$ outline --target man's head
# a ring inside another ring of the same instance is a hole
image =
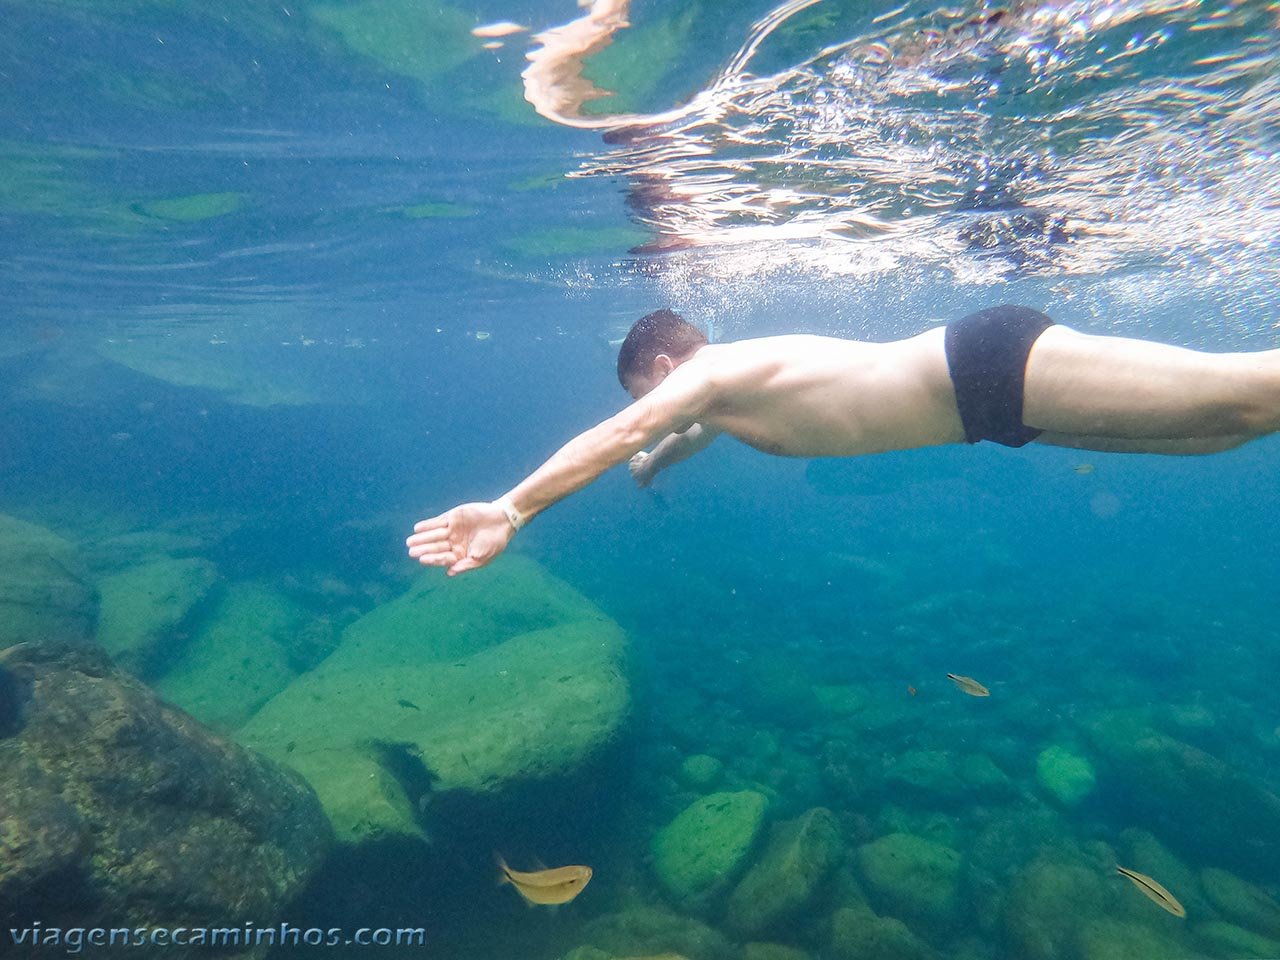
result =
[[[704,334],[673,311],[664,308],[644,316],[633,325],[620,348],[617,366],[619,382],[637,400],[648,393],[676,367],[709,341]]]

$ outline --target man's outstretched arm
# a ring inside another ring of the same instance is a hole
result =
[[[464,504],[415,525],[414,533],[405,541],[410,555],[425,565],[446,567],[450,576],[483,566],[504,550],[517,529],[536,514],[583,487],[611,467],[626,460],[652,442],[699,419],[711,397],[711,384],[704,365],[695,358],[676,368],[647,395],[605,421],[569,441],[531,475],[497,501]]]
[[[648,487],[659,472],[687,459],[703,449],[718,435],[717,431],[696,423],[682,433],[673,433],[664,438],[650,452],[640,451],[632,456],[629,465],[632,476],[639,487]]]

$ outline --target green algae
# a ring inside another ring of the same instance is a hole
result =
[[[564,227],[539,230],[502,240],[503,247],[522,256],[530,258],[553,257],[574,257],[605,253],[620,254],[648,240],[648,234],[638,228],[629,226],[596,228]]]
[[[583,114],[596,115],[651,111],[655,109],[650,100],[672,65],[683,61],[689,50],[698,13],[696,7],[659,20],[642,22],[618,33],[612,44],[591,58],[582,72],[600,88],[612,92],[612,96],[589,101],[583,105]]]
[[[1068,808],[1078,806],[1094,791],[1096,784],[1096,774],[1088,759],[1060,745],[1053,745],[1041,751],[1036,760],[1036,774],[1039,785],[1059,803]]]
[[[228,215],[243,208],[247,194],[232,192],[198,194],[140,202],[133,207],[139,214],[156,219],[186,223],[193,223]]]
[[[463,218],[475,216],[478,212],[475,208],[453,203],[440,201],[429,201],[400,208],[401,215],[409,219],[440,219]]]
[[[651,846],[654,873],[667,891],[678,900],[692,908],[732,883],[747,865],[747,858],[763,826],[767,800],[763,794],[753,791],[713,793],[692,803],[654,837]]]
[[[323,5],[312,8],[309,13],[317,22],[335,33],[352,53],[371,59],[387,71],[416,81],[430,91],[445,74],[477,55],[481,48],[469,31],[476,24],[473,16],[445,4],[407,0],[363,0],[355,3]]]

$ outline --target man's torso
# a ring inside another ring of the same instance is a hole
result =
[[[795,456],[846,456],[964,441],[964,435],[944,350],[944,327],[908,339],[889,343],[873,343],[805,335],[769,337],[703,347],[690,362],[703,366],[713,385],[712,398],[699,420],[707,427],[728,433],[767,453]]]

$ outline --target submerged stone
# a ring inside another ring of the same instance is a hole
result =
[[[147,201],[137,204],[135,209],[143,215],[159,219],[180,222],[197,222],[227,215],[241,208],[246,198],[245,194],[230,192],[200,194]]]
[[[1229,919],[1235,923],[1265,937],[1280,939],[1280,904],[1264,890],[1223,870],[1215,868],[1206,868],[1200,872],[1201,885],[1208,900]]]
[[[1092,766],[1086,758],[1062,746],[1054,745],[1042,750],[1036,759],[1037,782],[1051,797],[1063,806],[1069,808],[1077,806],[1093,792],[1096,784],[1096,776]]]
[[[1191,931],[1193,941],[1199,949],[1215,957],[1230,958],[1234,960],[1274,960],[1280,956],[1280,940],[1273,940],[1226,922],[1213,920],[1193,925]]]
[[[757,937],[766,932],[780,933],[789,922],[807,909],[817,896],[843,853],[839,825],[833,813],[825,808],[814,808],[795,820],[776,825],[762,855],[733,890],[726,908],[726,925],[743,939]]]
[[[580,595],[524,557],[508,555],[485,570],[457,581],[426,572],[406,594],[375,609],[346,628],[336,651],[265,704],[239,732],[245,742],[300,771],[315,788],[341,839],[352,844],[386,837],[429,838],[434,826],[457,834],[464,823],[491,834],[501,816],[526,824],[535,794],[540,816],[593,798],[598,781],[576,779],[618,743],[629,706],[625,638],[620,628]]]
[[[119,666],[141,677],[153,677],[166,659],[174,654],[181,643],[176,635],[195,607],[204,600],[219,578],[212,562],[198,558],[162,558],[101,578],[100,587],[102,600],[98,640]]]
[[[48,529],[5,515],[0,515],[0,649],[19,643],[30,643],[48,639],[88,641],[97,618],[98,594],[74,546]]]
[[[732,883],[746,866],[747,859],[763,825],[767,801],[763,794],[753,791],[715,793],[695,801],[654,837],[652,847],[654,873],[668,893],[681,903],[691,907],[699,906]]]
[[[722,762],[716,758],[705,754],[700,754],[686,757],[681,765],[680,774],[681,780],[686,784],[695,788],[704,788],[710,786],[718,780],[722,774],[724,766]]]
[[[23,648],[6,658],[5,669],[29,682],[31,691],[20,728],[0,742],[0,923],[9,928],[39,920],[46,927],[159,927],[234,926],[246,918],[268,927],[319,866],[331,841],[328,826],[314,794],[296,775],[243,748],[212,735],[190,716],[161,702],[147,687],[115,668],[96,648],[43,645]],[[205,951],[175,947],[166,952],[177,958],[195,958]]]
[[[845,907],[836,911],[832,918],[828,949],[832,960],[940,960],[939,954],[898,918],[878,916],[866,907]]]
[[[593,919],[583,926],[581,936],[590,949],[598,949],[615,958],[635,958],[673,953],[694,960],[738,960],[738,952],[720,932],[700,921],[661,907],[647,906],[635,906]]]
[[[958,887],[961,857],[954,849],[911,834],[894,833],[858,848],[857,860],[869,897],[878,910],[905,920],[947,926],[955,916],[959,906]]]

